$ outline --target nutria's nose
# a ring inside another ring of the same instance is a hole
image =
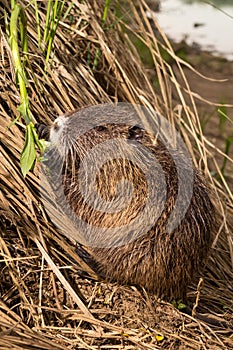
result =
[[[44,124],[40,123],[36,123],[35,126],[39,139],[45,139],[47,142],[49,139],[49,127]]]

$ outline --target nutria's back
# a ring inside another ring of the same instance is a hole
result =
[[[110,281],[116,281],[121,284],[129,284],[141,286],[161,297],[172,298],[185,298],[187,286],[204,265],[210,249],[213,236],[215,232],[215,211],[202,177],[197,170],[192,167],[180,149],[168,147],[164,140],[138,125],[134,125],[130,117],[121,121],[108,123],[101,116],[115,114],[119,111],[108,105],[104,107],[95,106],[92,113],[84,109],[56,120],[50,131],[54,161],[50,163],[50,180],[54,181],[53,189],[58,202],[64,208],[64,197],[72,214],[72,219],[79,228],[80,221],[83,225],[81,231],[85,225],[93,228],[85,231],[85,238],[78,247],[77,251],[95,270],[98,274]],[[99,118],[99,124],[81,131],[78,135],[73,132],[74,124],[82,127],[83,121],[87,116],[91,117],[96,113]],[[60,170],[60,185],[56,185],[57,167],[53,174],[53,164],[57,164],[60,156],[62,160],[62,166]],[[97,155],[103,151],[106,158],[102,163],[97,161]],[[110,153],[106,155],[105,145],[113,147]],[[123,140],[123,144],[114,144],[115,140]],[[180,181],[189,183],[189,186],[181,186]],[[127,108],[120,113],[128,114]],[[138,152],[136,156],[131,155],[134,151]],[[182,195],[179,188],[183,188]],[[93,165],[97,162],[98,166]]]

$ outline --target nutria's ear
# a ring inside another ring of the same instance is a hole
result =
[[[39,139],[45,139],[47,142],[49,139],[49,127],[44,124],[40,123],[36,123],[35,126]]]
[[[138,125],[136,125],[134,126],[129,128],[128,132],[129,134],[128,139],[139,141],[143,138],[144,130],[143,128]]]

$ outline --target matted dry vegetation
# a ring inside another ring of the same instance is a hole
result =
[[[69,16],[61,19],[55,38],[52,61],[44,75],[45,60],[42,50],[38,48],[38,42],[33,1],[19,1],[27,7],[30,63],[27,68],[31,112],[37,122],[51,123],[58,115],[84,106],[113,101],[125,101],[151,106],[177,125],[182,134],[196,165],[203,170],[212,186],[222,222],[204,275],[205,283],[199,288],[200,296],[198,303],[199,311],[211,313],[228,328],[215,327],[183,315],[172,306],[132,287],[124,287],[97,281],[97,276],[76,256],[74,244],[60,235],[49,221],[40,202],[38,172],[38,166],[24,178],[21,173],[19,160],[24,141],[24,126],[21,119],[8,129],[10,124],[18,115],[17,108],[20,101],[12,63],[12,58],[5,27],[4,16],[9,20],[10,6],[7,0],[2,0],[0,11],[1,21],[0,44],[1,51],[0,68],[0,89],[1,93],[0,120],[0,179],[1,183],[0,234],[0,349],[201,349],[233,349],[232,329],[233,295],[233,232],[229,221],[233,214],[233,195],[226,178],[222,176],[218,163],[212,155],[212,150],[217,148],[202,133],[194,98],[182,70],[184,63],[173,52],[169,42],[155,22],[149,22],[146,16],[146,4],[142,1],[127,1],[127,9],[123,18],[116,18],[114,9],[109,12],[103,29],[102,20],[104,0],[79,2],[75,0],[66,1],[64,12],[73,3]],[[142,41],[150,52],[158,79],[156,89],[131,40],[133,35]],[[183,80],[182,85],[178,84],[174,71],[161,57],[159,46],[167,50],[173,58],[173,65]],[[41,1],[39,9],[42,31],[45,19],[45,2]],[[190,303],[195,302],[197,285],[193,283],[189,295]],[[224,158],[224,150],[217,149],[218,157]],[[173,92],[179,97],[179,102],[173,103]],[[132,18],[129,26],[125,21],[125,17]],[[229,164],[233,164],[233,158],[228,157]],[[211,177],[210,166],[213,173],[219,174]],[[156,31],[159,38],[154,37]]]

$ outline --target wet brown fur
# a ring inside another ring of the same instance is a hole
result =
[[[148,133],[144,132],[139,142],[151,150],[155,158],[161,165],[165,175],[167,187],[167,192],[165,208],[154,226],[142,236],[126,245],[114,248],[107,248],[87,247],[87,260],[99,275],[103,276],[109,281],[115,281],[121,284],[137,285],[145,288],[150,292],[167,299],[186,298],[187,287],[195,276],[202,271],[208,255],[216,228],[215,219],[215,210],[209,195],[208,190],[199,172],[194,168],[194,176],[193,193],[189,207],[183,219],[173,232],[167,232],[166,226],[176,201],[178,186],[178,177],[174,161],[164,145],[160,141],[154,142]],[[109,140],[113,137],[128,138],[130,125],[104,125],[93,129],[76,140],[75,145],[68,155],[63,171],[63,184],[66,197],[76,215],[90,223],[100,227],[104,226],[111,227],[125,225],[137,215],[145,204],[148,190],[143,171],[129,161],[118,159],[113,159],[103,166],[95,179],[101,196],[107,200],[114,198],[117,184],[121,178],[129,179],[133,184],[135,191],[130,205],[120,213],[104,213],[93,210],[83,200],[77,184],[77,177],[80,161],[87,154],[89,150],[100,142]],[[64,135],[63,143],[67,142],[67,135]],[[101,241],[101,236],[95,238]]]

